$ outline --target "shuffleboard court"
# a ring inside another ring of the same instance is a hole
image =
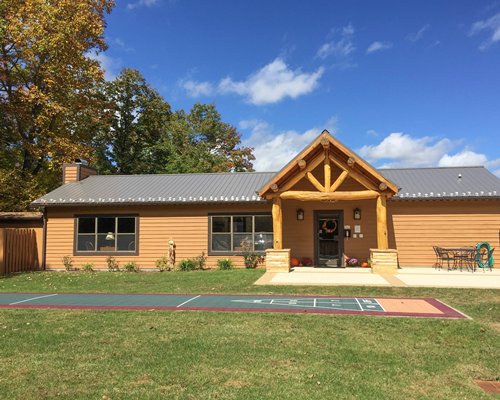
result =
[[[290,296],[199,294],[115,294],[107,293],[103,294],[91,293],[0,293],[0,308],[52,308],[109,310],[113,309],[134,310],[221,311],[244,312],[274,312],[297,313],[326,314],[347,314],[412,317],[445,318],[468,318],[463,314],[434,298],[389,298],[310,296]]]

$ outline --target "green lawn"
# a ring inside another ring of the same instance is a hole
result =
[[[38,273],[0,278],[0,291],[83,292],[250,293],[325,294],[331,295],[436,297],[470,315],[474,320],[443,320],[327,315],[146,311],[89,311],[14,309],[0,309],[0,398],[11,399],[77,398],[100,399],[282,399],[490,399],[495,397],[484,393],[473,383],[474,379],[500,379],[500,290],[330,287],[289,287],[255,286],[251,285],[264,271],[235,270],[179,273]]]

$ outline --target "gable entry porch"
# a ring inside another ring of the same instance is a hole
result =
[[[273,248],[266,251],[266,268],[271,271],[289,271],[291,257],[310,259],[315,266],[345,267],[344,254],[350,257],[372,259],[372,272],[395,273],[397,269],[397,251],[389,248],[387,214],[387,200],[399,191],[397,186],[383,176],[378,171],[333,137],[325,130],[306,148],[269,181],[258,194],[272,203],[272,211],[274,238]]]

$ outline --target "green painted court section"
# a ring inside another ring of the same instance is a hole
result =
[[[456,318],[464,318],[464,315],[435,299],[400,299],[403,306],[399,306],[395,309],[385,309],[381,303],[398,302],[398,299],[342,297],[312,297],[249,295],[189,294],[182,295],[170,294],[116,294],[76,293],[0,293],[0,308],[53,308],[110,310],[114,309],[133,310],[221,311],[244,312],[274,312],[328,314],[357,314],[389,316]],[[431,307],[432,311],[420,311],[410,304],[424,304],[427,308]]]

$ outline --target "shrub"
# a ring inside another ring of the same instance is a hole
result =
[[[172,270],[173,266],[168,257],[164,256],[155,261],[156,268],[161,272],[165,271],[169,271]]]
[[[191,259],[183,259],[178,265],[178,270],[183,271],[192,271],[196,269],[197,268],[197,264],[195,260]]]
[[[201,252],[203,253],[199,256],[193,259],[194,262],[196,266],[195,270],[196,269],[201,269],[201,270],[205,269],[207,257],[206,257],[204,252]]]
[[[260,262],[263,262],[264,258],[261,254],[254,252],[245,252],[243,253],[244,263],[246,268],[253,269],[257,267]]]
[[[73,260],[71,256],[67,255],[66,255],[62,258],[62,262],[64,266],[67,271],[73,270]]]
[[[114,257],[110,256],[108,258],[107,256],[106,262],[108,269],[110,272],[119,271],[119,264],[117,260]]]
[[[227,258],[223,258],[225,259],[218,259],[217,261],[217,265],[219,270],[229,270],[234,268],[234,264],[232,260]]]
[[[92,263],[87,262],[82,265],[82,270],[85,272],[93,272],[94,270],[94,264]]]
[[[312,266],[313,264],[313,260],[311,258],[305,257],[303,259],[302,257],[301,264],[304,266]]]
[[[135,261],[131,261],[133,262],[129,262],[123,265],[123,270],[125,270],[127,272],[139,272],[140,268]]]

